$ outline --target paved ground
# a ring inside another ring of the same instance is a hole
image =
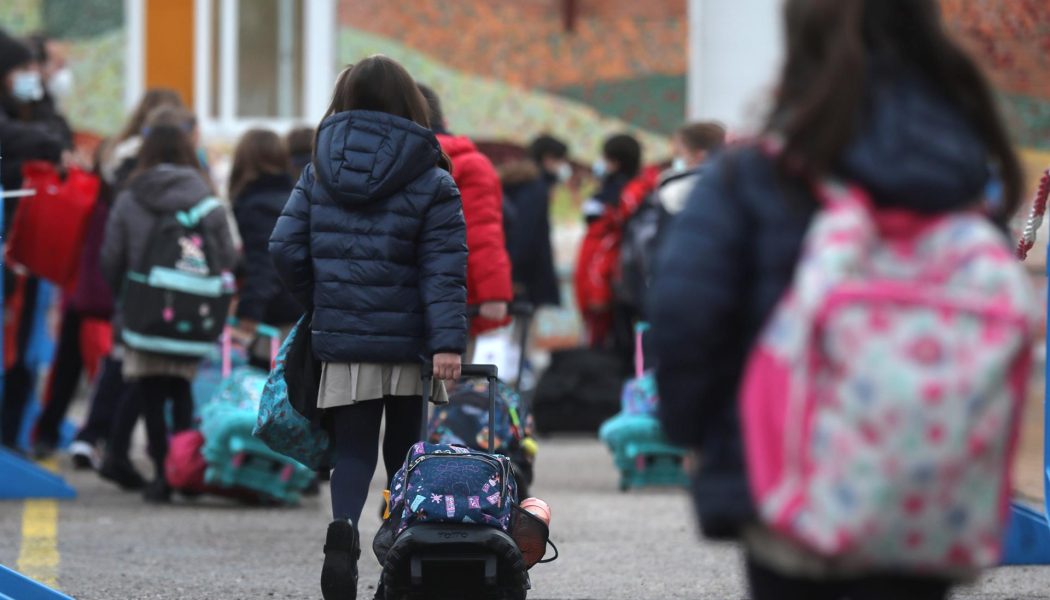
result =
[[[157,508],[144,505],[137,496],[122,493],[88,473],[68,473],[81,495],[76,501],[60,503],[58,537],[58,586],[80,600],[221,598],[226,599],[285,598],[319,598],[318,576],[328,507],[325,495],[289,509],[248,509],[214,499]],[[745,598],[736,550],[730,545],[703,544],[696,540],[687,497],[673,490],[619,493],[607,453],[595,441],[559,439],[544,441],[534,494],[549,500],[553,513],[553,536],[563,553],[559,562],[534,568],[532,599],[701,599],[724,600]],[[1021,599],[1050,598],[1050,568],[1010,568],[993,571],[979,585],[957,593],[957,599]],[[15,566],[22,541],[22,503],[0,504],[0,564]],[[369,599],[378,569],[370,555],[364,557],[361,596]],[[368,514],[363,529],[368,540],[379,523],[375,514]]]

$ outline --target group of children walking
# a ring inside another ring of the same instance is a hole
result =
[[[803,303],[831,288],[811,286],[830,271],[811,268],[817,259],[839,268],[845,259],[829,250],[883,237],[896,243],[935,231],[938,216],[980,213],[984,219],[953,221],[960,232],[990,239],[984,220],[1003,227],[1019,204],[1022,173],[987,86],[973,62],[944,33],[934,0],[787,1],[785,7],[787,58],[763,139],[723,151],[700,172],[696,168],[722,145],[725,131],[708,125],[679,131],[681,174],[690,173],[686,190],[657,187],[656,172],[643,168],[638,143],[625,135],[609,139],[603,150],[600,191],[584,209],[596,246],[622,234],[625,221],[657,189],[671,222],[652,273],[645,275],[664,430],[672,441],[698,451],[695,506],[705,535],[744,542],[749,580],[754,598],[945,598],[951,586],[994,560],[1002,525],[1002,501],[975,501],[951,482],[968,476],[965,464],[950,460],[909,467],[906,449],[884,447],[902,420],[922,422],[929,447],[941,443],[964,409],[998,406],[980,425],[1003,434],[988,438],[960,428],[969,460],[980,465],[990,486],[1005,480],[1017,409],[1004,371],[989,369],[988,389],[955,388],[939,364],[978,364],[987,348],[1005,348],[1012,331],[988,320],[1028,306],[1023,287],[988,310],[945,305],[932,313],[982,333],[984,345],[959,359],[928,328],[906,352],[922,405],[900,407],[914,383],[902,373],[895,392],[886,392],[853,364],[862,356],[790,337],[810,317]],[[374,55],[342,71],[326,114],[305,152],[265,130],[246,133],[235,151],[228,192],[243,246],[239,255],[224,211],[200,216],[211,271],[232,272],[243,262],[237,314],[246,333],[258,322],[289,327],[305,310],[322,373],[317,401],[333,439],[332,505],[322,576],[324,598],[355,598],[360,541],[357,527],[378,458],[381,417],[386,416],[383,458],[389,480],[418,436],[424,362],[437,380],[457,379],[470,334],[504,322],[514,291],[502,224],[504,210],[497,171],[469,140],[449,135],[438,98],[390,58]],[[162,215],[189,211],[216,193],[198,151],[196,121],[170,92],[149,92],[124,132],[101,153],[109,215],[99,247],[101,272],[117,300],[113,320],[118,331],[129,308],[120,295]],[[162,470],[168,432],[164,408],[170,403],[174,429],[189,427],[193,407],[188,388],[198,361],[132,347],[120,333],[95,395],[95,406],[120,395],[101,473],[128,488],[146,485],[128,460],[129,435],[139,413],[145,416],[156,474],[145,495],[156,502],[170,498]],[[858,445],[884,451],[885,463],[861,463],[882,486],[882,499],[904,495],[886,514],[905,515],[893,523],[872,519],[824,531],[823,521],[864,501],[866,490],[843,484],[826,491],[809,480],[829,456],[856,457]],[[821,320],[821,334],[854,324],[862,333],[833,340],[858,349],[887,331],[928,322],[898,308],[930,301],[889,285],[853,288],[852,301],[890,302],[850,314],[860,321]],[[826,452],[782,455],[754,434],[771,426],[778,436],[812,395],[815,426],[794,434]],[[585,285],[580,297],[595,339],[614,335],[612,296],[605,287],[590,294]],[[794,343],[806,349],[809,369],[825,368],[821,351],[845,358],[821,372],[816,386],[775,404],[781,390],[817,376],[776,352]],[[905,262],[890,278],[908,270],[929,248],[903,245],[901,252],[873,256],[843,278]],[[563,175],[567,150],[545,139],[536,157],[547,185]],[[844,412],[859,423],[855,431],[818,416],[855,401],[862,407],[898,403],[883,413]],[[896,563],[868,547],[888,531],[900,536]],[[578,282],[614,269],[601,256],[581,261]],[[1003,194],[994,205],[984,203],[983,192],[996,176]],[[947,285],[978,270],[972,265],[945,274]],[[772,489],[782,459],[794,477]],[[480,305],[483,320],[468,323],[467,304]],[[841,198],[829,177],[853,184]],[[1007,265],[993,243],[978,249]],[[978,305],[989,292],[965,288]],[[746,413],[741,417],[740,388],[747,387]],[[994,363],[1022,352],[1006,348]],[[945,520],[931,538],[930,522]],[[439,385],[431,398],[446,400]]]

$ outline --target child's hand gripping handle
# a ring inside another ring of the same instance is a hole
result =
[[[485,378],[488,383],[489,407],[489,433],[488,448],[490,452],[495,452],[496,384],[498,380],[498,368],[494,365],[466,364],[461,367],[461,375],[465,378]],[[422,407],[421,440],[426,440],[428,426],[430,393],[433,380],[433,368],[431,363],[428,361],[423,363],[422,372],[423,389],[422,394]]]

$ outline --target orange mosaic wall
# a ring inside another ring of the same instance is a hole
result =
[[[415,0],[406,3],[387,0],[340,0],[340,25],[391,38],[464,72],[490,77],[524,87],[552,89],[568,86],[662,74],[684,76],[687,66],[686,45],[687,41],[686,0],[576,0],[577,14],[574,32],[565,31],[564,0]]]
[[[945,19],[948,25],[981,60],[990,76],[1001,91],[1050,100],[1050,0],[942,0]]]

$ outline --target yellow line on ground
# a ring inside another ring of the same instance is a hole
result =
[[[58,519],[58,504],[57,500],[41,499],[31,499],[25,501],[23,510],[21,543],[17,566],[19,572],[50,587],[57,589],[58,571],[60,559],[57,541]],[[57,472],[57,461],[53,459],[39,462],[45,468],[53,472]]]

